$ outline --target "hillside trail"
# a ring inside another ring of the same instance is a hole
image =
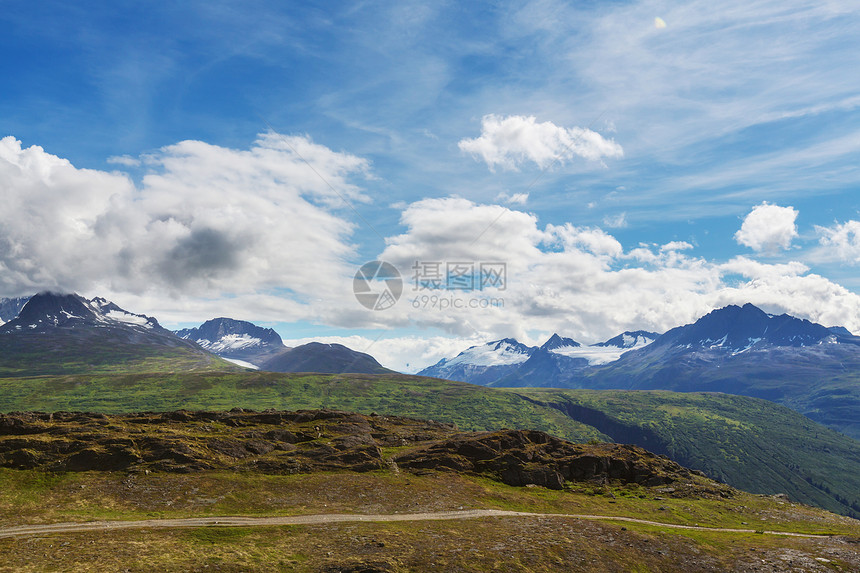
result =
[[[0,538],[30,537],[48,534],[96,531],[112,531],[130,529],[192,528],[201,527],[245,527],[331,524],[349,522],[397,522],[488,518],[499,517],[516,518],[535,517],[539,518],[618,521],[685,530],[749,533],[761,533],[772,535],[813,538],[828,538],[830,535],[713,527],[665,523],[629,517],[604,515],[536,513],[488,509],[395,514],[317,514],[309,515],[256,517],[236,516],[107,521],[77,522],[0,527]]]

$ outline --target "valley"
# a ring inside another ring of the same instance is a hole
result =
[[[717,338],[683,327],[660,336],[642,330],[586,347],[571,339],[553,335],[542,347],[527,347],[510,338],[474,348],[444,364],[446,371],[483,384],[393,373],[370,356],[339,345],[312,343],[289,349],[274,331],[224,317],[204,323],[200,328],[171,333],[151,317],[130,313],[105,300],[42,293],[25,302],[16,318],[0,326],[0,548],[19,559],[10,570],[60,566],[77,570],[106,570],[122,562],[127,570],[267,570],[268,563],[299,571],[556,570],[562,564],[576,563],[576,570],[797,571],[851,570],[859,563],[856,517],[860,515],[860,442],[774,401],[722,392],[694,391],[699,386],[675,384],[672,391],[643,381],[659,365],[689,364],[708,373],[743,360],[764,368],[792,360],[791,375],[774,375],[769,379],[785,392],[770,399],[803,396],[802,383],[836,357],[848,365],[856,347],[852,334],[780,318],[779,339],[754,339],[749,332]],[[606,373],[650,361],[638,374],[616,375],[637,390],[508,386],[515,381],[598,385]],[[740,368],[724,368],[759,389],[761,378]],[[774,318],[744,307],[743,314],[768,324]],[[707,375],[696,375],[702,390],[732,389],[707,383]],[[437,540],[432,547],[417,542],[420,535]],[[824,415],[850,403],[822,407]]]

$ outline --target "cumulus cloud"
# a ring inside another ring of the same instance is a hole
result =
[[[836,258],[849,263],[854,264],[860,263],[860,221],[850,220],[844,223],[838,223],[830,227],[815,226],[815,229],[819,236],[819,241],[821,245],[834,253]]]
[[[287,288],[294,300],[344,299],[350,282],[342,279],[355,271],[345,261],[354,253],[347,240],[354,226],[337,214],[344,201],[362,201],[367,199],[350,179],[368,174],[367,161],[314,143],[307,136],[283,136],[268,132],[260,135],[249,149],[233,149],[187,140],[161,149],[147,158],[147,171],[138,187],[123,173],[81,169],[37,146],[25,148],[11,136],[0,140],[0,255],[0,287],[5,294],[30,293],[44,288],[121,293],[142,297],[151,291],[214,299],[224,294],[235,296]]]
[[[527,162],[532,162],[542,169],[547,168],[556,162],[563,162],[577,156],[592,161],[600,161],[603,157],[614,158],[623,157],[622,147],[613,140],[603,138],[600,134],[589,129],[578,127],[567,128],[556,125],[549,121],[538,123],[534,116],[514,116],[502,117],[491,114],[483,117],[481,135],[473,139],[463,139],[458,144],[460,149],[485,162],[492,171],[499,166],[507,170],[517,170],[519,166]]]
[[[754,207],[744,220],[740,229],[734,236],[737,242],[758,252],[766,252],[771,253],[789,248],[792,240],[798,236],[797,228],[795,222],[798,212],[792,207],[783,207],[762,202],[762,204]]]
[[[526,340],[536,332],[559,332],[587,343],[602,340],[628,329],[664,330],[693,321],[717,307],[752,302],[771,312],[785,312],[831,325],[842,324],[853,330],[860,329],[860,297],[825,278],[811,273],[803,263],[765,264],[742,256],[720,264],[694,255],[694,246],[684,241],[638,246],[626,251],[617,239],[603,229],[566,224],[541,226],[534,215],[497,205],[481,205],[459,198],[428,199],[411,204],[401,218],[407,232],[390,239],[380,258],[396,264],[407,278],[415,261],[484,261],[501,261],[507,264],[506,289],[466,292],[409,290],[415,286],[407,283],[403,301],[392,309],[390,317],[407,325],[443,328],[453,336],[482,340],[512,336]],[[503,299],[504,308],[441,308],[411,303],[422,295],[465,299],[495,297]],[[487,228],[478,241],[474,239]]]

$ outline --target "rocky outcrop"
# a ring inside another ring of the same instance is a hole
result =
[[[648,486],[662,486],[682,479],[689,482],[692,472],[663,457],[637,447],[612,444],[572,444],[539,431],[511,430],[461,434],[454,425],[406,418],[356,414],[329,410],[288,412],[276,411],[252,412],[238,409],[227,412],[196,412],[184,411],[114,415],[60,412],[0,414],[0,467],[54,471],[129,471],[197,472],[207,470],[254,471],[275,474],[306,473],[320,471],[368,471],[393,467],[408,471],[453,471],[487,476],[513,486],[537,485],[561,490],[567,482],[583,481],[632,483]],[[383,447],[397,452],[386,459],[383,455]]]
[[[689,479],[691,472],[665,457],[656,455],[635,446],[612,444],[572,444],[539,431],[505,430],[494,432],[461,434],[450,439],[414,449],[396,456],[394,460],[401,468],[447,470],[491,475],[509,485],[520,486],[534,484],[553,489],[562,489],[565,481],[589,481],[633,483],[649,486],[665,485],[681,479]]]
[[[195,412],[183,411],[116,415],[58,412],[53,414],[28,412],[0,415],[0,466],[21,469],[39,469],[53,471],[146,471],[188,472],[215,469],[230,469],[279,473],[291,473],[338,470],[367,471],[387,467],[379,448],[422,440],[437,439],[456,431],[451,425],[407,419],[361,415],[329,410],[286,412],[273,411],[253,412],[238,409],[228,412]]]

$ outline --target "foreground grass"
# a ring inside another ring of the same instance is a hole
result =
[[[0,571],[39,571],[47,569],[69,571],[308,571],[519,571],[523,572],[588,571],[600,572],[717,571],[787,570],[802,571],[816,570],[791,565],[827,563],[829,571],[853,571],[852,555],[837,554],[822,542],[806,540],[762,540],[762,536],[709,534],[696,539],[665,531],[640,529],[566,519],[518,518],[496,518],[470,521],[381,524],[354,524],[205,530],[92,533],[23,540],[0,540],[0,550],[7,556]],[[763,562],[780,568],[761,569]]]
[[[12,525],[99,520],[198,517],[232,515],[301,515],[335,513],[380,514],[473,509],[494,509],[546,513],[614,515],[685,525],[826,534],[857,534],[858,522],[803,505],[739,491],[728,499],[702,495],[674,497],[663,488],[628,485],[569,484],[565,490],[511,487],[482,477],[432,472],[422,475],[384,471],[363,473],[339,472],[287,475],[223,472],[134,474],[91,472],[49,474],[35,470],[0,469],[0,525]]]
[[[241,527],[68,533],[0,540],[1,571],[73,570],[78,571],[203,571],[333,571],[340,570],[401,571],[746,571],[765,563],[826,563],[831,570],[855,570],[860,564],[859,546],[834,539],[799,539],[753,534],[682,530],[625,522],[599,522],[569,518],[525,517],[433,522],[363,523],[274,527]],[[739,492],[733,499],[669,498],[655,488],[579,484],[562,491],[510,487],[487,479],[446,473],[409,474],[383,471],[360,474],[351,472],[282,476],[230,473],[124,475],[93,472],[51,475],[34,471],[0,470],[0,524],[227,515],[290,515],[328,513],[406,513],[482,508],[554,513],[616,515],[673,523],[856,536],[857,522],[815,509]]]

